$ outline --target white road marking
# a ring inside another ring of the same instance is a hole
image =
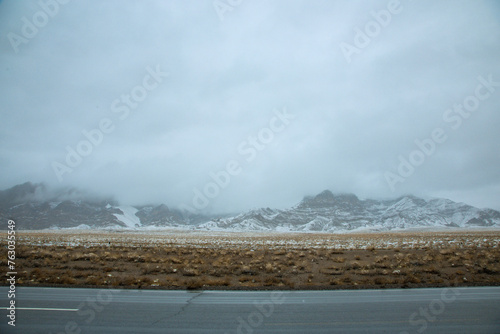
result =
[[[77,309],[71,309],[53,308],[37,308],[21,307],[17,307],[14,309],[19,310],[29,310],[48,311],[70,311],[74,312],[79,310]],[[5,310],[9,310],[9,308],[5,307],[1,307],[0,309]]]

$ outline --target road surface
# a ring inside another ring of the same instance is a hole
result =
[[[66,333],[241,333],[496,333],[500,333],[500,287],[364,290],[320,291],[263,291],[259,292],[241,291],[193,291],[135,290],[16,287],[15,327],[8,325],[8,287],[0,287],[1,304],[0,333],[51,333],[55,334]]]

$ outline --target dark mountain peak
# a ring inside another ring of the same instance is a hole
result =
[[[326,202],[334,203],[341,202],[359,202],[359,201],[358,197],[354,194],[350,193],[337,193],[335,194],[328,190],[325,190],[319,194],[314,197],[313,200],[319,202],[319,201]]]
[[[325,201],[333,200],[334,198],[334,194],[329,190],[325,190],[323,191],[314,197],[314,200]]]
[[[26,182],[26,183],[18,185],[2,191],[0,191],[0,205],[4,206],[37,200],[47,191],[45,184],[39,183]]]
[[[182,224],[184,218],[179,213],[174,210],[170,210],[167,205],[163,204],[158,204],[160,205],[137,207],[138,211],[134,214],[141,220],[142,225],[160,225],[168,223],[173,223]]]
[[[34,184],[31,182],[25,182],[25,183],[13,186],[13,187],[7,190],[7,191],[18,192],[33,192],[36,188],[36,184]]]
[[[167,205],[163,204],[161,204],[153,208],[152,212],[157,213],[170,213],[170,210]]]
[[[400,197],[396,199],[396,202],[404,202],[411,203],[415,205],[422,206],[426,205],[427,203],[424,199],[417,197],[413,195],[408,194]]]
[[[359,202],[359,198],[354,194],[350,193],[340,193],[342,194],[338,194],[334,195],[334,199],[337,201],[354,202]]]
[[[340,205],[357,205],[361,202],[356,195],[347,193],[343,193],[335,194],[329,190],[325,190],[315,196],[311,196],[305,197],[299,205],[301,207],[330,207]]]
[[[37,190],[42,191],[46,190],[46,186],[42,183],[38,183],[26,182],[26,183],[14,186],[4,191],[3,192],[15,197],[19,197],[21,198],[30,195],[34,194]]]

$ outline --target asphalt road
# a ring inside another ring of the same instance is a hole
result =
[[[8,326],[7,307],[7,287],[0,287],[1,306],[0,333],[72,333],[272,333],[500,333],[500,287],[373,290],[259,292],[219,291],[188,292],[184,291],[89,289],[55,288],[36,288],[18,287],[16,293],[16,327]]]

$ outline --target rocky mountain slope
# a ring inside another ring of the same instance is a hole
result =
[[[334,194],[329,191],[324,191],[316,196],[306,197],[298,204],[290,209],[278,210],[267,208],[253,210],[234,216],[215,219],[210,216],[169,209],[166,205],[136,206],[121,206],[111,199],[90,196],[75,189],[67,189],[56,191],[50,191],[42,184],[25,183],[0,192],[0,220],[5,221],[11,219],[15,220],[18,229],[71,228],[136,228],[141,229],[169,227],[202,230],[257,231],[335,232],[362,229],[386,231],[387,230],[417,228],[435,228],[500,227],[500,212],[489,209],[481,209],[444,199],[433,199],[428,201],[412,196],[406,196],[392,200],[361,200],[352,194]]]
[[[304,198],[298,205],[286,210],[260,209],[247,212],[231,218],[215,220],[199,225],[197,228],[211,230],[239,230],[243,231],[252,230],[301,231],[335,232],[358,229],[385,230],[432,227],[452,227],[456,228],[475,227],[500,227],[500,212],[489,209],[479,209],[462,203],[458,203],[444,199],[433,199],[428,201],[412,196],[405,196],[397,199],[384,201],[370,200],[361,200],[352,194],[339,194],[335,195],[329,191],[324,191],[316,196]]]
[[[101,198],[83,193],[75,189],[67,189],[56,191],[49,191],[44,184],[33,184],[28,182],[0,192],[0,220],[5,221],[11,219],[15,220],[17,229],[72,228],[76,227],[83,228],[129,228],[159,226],[186,226],[186,221],[179,212],[171,211],[166,205],[137,207],[127,206],[119,206],[117,202],[108,198]]]

